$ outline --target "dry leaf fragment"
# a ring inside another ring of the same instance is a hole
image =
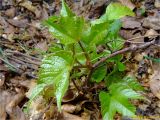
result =
[[[62,105],[61,109],[65,112],[71,113],[75,112],[75,111],[77,107],[75,105],[69,104],[66,104]]]
[[[26,19],[19,19],[21,20],[15,19],[8,19],[7,21],[12,25],[16,27],[24,28],[27,27],[28,23],[28,20]]]
[[[160,16],[159,15],[155,16],[157,15],[153,16],[149,16],[145,18],[144,18],[143,22],[143,26],[149,28],[156,30],[160,30]]]
[[[33,6],[31,1],[27,1],[29,0],[25,1],[19,4],[20,6],[26,8],[27,9],[36,15],[36,18],[39,18],[41,14],[41,10],[38,10],[37,7]]]
[[[86,120],[82,118],[77,115],[75,115],[65,112],[63,112],[63,119],[60,120]]]
[[[134,18],[130,17],[124,17],[122,20],[121,18],[122,22],[122,27],[125,28],[129,29],[140,28],[141,27],[141,23]]]
[[[135,7],[135,5],[130,1],[132,0],[117,0],[119,1],[124,5],[131,9],[132,11]]]
[[[44,41],[40,42],[34,47],[41,50],[45,52],[48,50],[48,46],[46,42],[47,41]]]
[[[13,8],[8,9],[5,11],[5,15],[7,15],[9,17],[13,18],[15,16],[16,12],[16,11],[15,7],[11,7]]]
[[[154,71],[154,73],[151,77],[150,84],[150,88],[153,94],[160,99],[160,64],[158,63],[157,63],[153,65]]]
[[[11,100],[12,96],[9,92],[5,91],[1,91],[0,89],[0,119],[2,120],[6,120],[7,115],[6,112],[6,106]]]
[[[158,34],[157,31],[153,30],[155,29],[150,29],[146,31],[148,32],[145,33],[145,36],[150,36],[147,38],[155,38],[157,36],[152,36]]]
[[[5,77],[3,73],[0,73],[0,87],[3,86],[5,79]]]
[[[154,4],[156,8],[160,8],[160,1],[159,0],[155,0]]]

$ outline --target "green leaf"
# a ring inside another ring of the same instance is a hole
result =
[[[124,83],[118,82],[119,83],[114,83],[111,85],[109,87],[110,94],[115,95],[119,94],[118,95],[119,98],[121,96],[126,98],[129,99],[142,99],[142,96],[138,93],[133,90],[132,87],[125,85]]]
[[[59,40],[61,41],[59,42],[66,45],[69,44],[74,43],[80,40],[82,33],[82,32],[84,28],[84,19],[77,17],[58,17],[60,18],[56,20],[58,21],[54,21],[54,22],[49,19],[45,21],[45,25],[47,25],[49,29],[49,30],[52,34],[53,36]]]
[[[91,24],[94,25],[104,23],[108,21],[107,16],[106,18],[106,14],[103,15],[98,19],[91,21]]]
[[[41,68],[39,72],[39,78],[38,83],[41,84],[53,85],[53,86],[55,90],[55,95],[57,100],[57,104],[59,111],[61,108],[61,104],[62,98],[67,90],[68,89],[69,81],[70,72],[72,68],[73,60],[72,53],[70,52],[65,51],[62,51],[51,54],[45,57],[42,62]]]
[[[60,14],[61,16],[66,17],[72,17],[76,15],[73,13],[65,2],[66,1],[62,0],[62,8]]]
[[[91,79],[93,81],[97,82],[97,83],[102,81],[104,78],[106,74],[106,66],[102,66],[98,68],[93,72]]]
[[[95,21],[91,21],[91,23],[92,25],[99,24],[107,22],[114,20],[119,19],[128,15],[129,16],[133,16],[135,15],[133,11],[132,13],[132,9],[131,11],[128,7],[121,5],[123,4],[117,3],[113,3],[109,4],[107,8],[106,7],[106,11],[105,14],[98,19],[94,20]]]
[[[126,68],[126,66],[121,62],[119,62],[117,63],[119,71],[124,71]]]
[[[131,10],[127,7],[122,5],[119,3],[113,3],[109,4],[106,10],[106,17],[108,20],[112,20],[119,19],[123,17],[128,15],[129,16],[134,16],[134,13],[131,11],[133,10]]]
[[[75,40],[69,35],[68,35],[67,31],[64,30],[66,29],[62,29],[64,28],[60,26],[62,25],[55,23],[51,22],[53,21],[46,20],[45,23],[45,25],[47,25],[49,29],[49,30],[55,38],[59,39],[60,41],[60,43],[65,44],[70,44],[75,42]]]
[[[116,69],[118,68],[114,68],[114,70],[105,77],[105,82],[107,87],[111,86],[110,85],[114,83],[121,82],[123,79],[124,73],[122,72],[120,72]]]
[[[29,100],[27,106],[27,111],[29,111],[29,108],[32,102],[37,96],[41,94],[44,89],[47,85],[45,84],[40,84],[36,85],[36,86],[32,91],[31,95],[29,96]]]
[[[89,28],[83,36],[82,39],[83,42],[90,46],[90,48],[94,46],[95,45],[97,45],[103,42],[105,37],[106,37],[106,36],[108,32],[109,23],[107,22],[105,23],[93,25]]]
[[[47,85],[45,84],[41,84],[37,85],[32,91],[32,94],[29,96],[30,100],[29,102],[32,102],[44,89]]]
[[[103,120],[113,120],[113,116],[115,115],[116,111],[114,108],[113,104],[111,104],[112,102],[109,94],[105,92],[101,91],[99,95],[99,99],[101,104],[101,111],[103,118]]]
[[[135,91],[120,84],[115,84],[117,83],[113,84],[109,87],[109,93],[108,93],[101,91],[99,95],[99,97],[101,105],[101,111],[103,118],[103,120],[113,120],[113,118],[116,112],[120,113],[124,116],[128,116],[131,117],[135,116],[135,112],[136,110],[135,106],[132,105],[129,101],[129,99],[140,99],[142,98],[140,94],[136,93]]]
[[[142,86],[140,84],[136,79],[135,77],[129,75],[124,77],[124,76],[123,72],[119,72],[118,70],[115,70],[113,71],[109,74],[108,75],[105,79],[106,84],[107,82],[107,87],[108,87],[115,83],[117,84],[121,84],[123,86],[127,88],[132,88],[134,90],[140,91],[144,90]]]
[[[122,22],[119,20],[114,20],[110,25],[108,31],[108,33],[105,39],[105,41],[109,47],[112,51],[116,51],[122,48],[124,43],[124,41],[119,35],[119,31],[122,25]],[[109,41],[111,42],[108,42]]]
[[[134,90],[143,91],[144,89],[136,79],[135,77],[131,76],[127,75],[129,76],[125,76],[122,81],[124,85],[125,85],[133,89]]]

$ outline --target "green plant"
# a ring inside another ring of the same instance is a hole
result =
[[[52,46],[47,55],[43,59],[41,67],[39,71],[39,78],[37,82],[37,85],[34,89],[30,98],[30,101],[33,101],[35,97],[40,94],[45,95],[49,98],[56,96],[58,109],[61,111],[61,102],[63,97],[68,89],[70,80],[80,79],[82,76],[86,76],[85,83],[80,87],[84,87],[86,91],[91,82],[105,82],[105,86],[104,91],[99,91],[99,99],[101,104],[101,108],[102,114],[104,120],[112,120],[116,112],[118,112],[126,116],[134,116],[135,111],[135,107],[129,102],[129,99],[142,99],[141,95],[137,91],[143,90],[136,80],[128,76],[124,77],[125,66],[122,62],[123,56],[114,54],[114,52],[119,50],[123,47],[124,41],[119,35],[118,33],[121,27],[121,22],[119,19],[127,15],[134,16],[134,13],[128,8],[118,3],[112,3],[107,7],[106,12],[102,17],[96,20],[92,21],[86,21],[81,17],[77,17],[69,8],[66,3],[62,0],[62,8],[59,16],[53,16],[48,19],[44,23],[49,29],[49,30],[58,41]],[[102,45],[105,49],[97,51]],[[48,88],[53,88],[49,91],[48,93]]]

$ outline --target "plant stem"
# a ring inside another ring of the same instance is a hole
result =
[[[153,40],[153,41],[145,43],[146,44],[141,45],[137,46],[139,45],[132,45],[129,47],[123,49],[115,52],[106,57],[102,58],[94,64],[92,66],[88,75],[86,79],[86,84],[85,82],[86,86],[87,86],[92,75],[95,69],[100,66],[100,64],[104,63],[106,60],[119,54],[122,54],[127,52],[131,52],[135,51],[139,49],[143,49],[150,46],[151,44],[152,46],[155,42],[155,40]]]
[[[145,43],[145,44],[137,46],[138,45],[132,45],[129,47],[123,49],[115,52],[105,58],[101,58],[98,62],[96,62],[93,66],[94,69],[100,65],[102,63],[106,61],[106,60],[119,54],[123,54],[123,53],[131,51],[131,52],[136,51],[136,50],[145,48],[155,43],[155,40],[153,40],[153,41]]]
[[[78,42],[82,50],[83,51],[87,61],[86,63],[88,67],[89,66],[90,69],[92,66],[91,61],[89,55],[88,55],[86,50],[84,48],[81,42],[80,41]]]

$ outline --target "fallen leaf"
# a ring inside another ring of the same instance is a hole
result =
[[[142,24],[143,22],[143,26],[148,28],[156,30],[160,30],[160,17],[159,13],[155,12],[155,15],[153,16],[149,16],[143,19]]]
[[[74,90],[69,89],[66,93],[62,100],[65,104],[65,102],[70,102],[74,100],[78,97],[78,92]]]
[[[24,28],[27,27],[28,23],[28,20],[26,19],[8,19],[7,21],[12,25],[16,27]]]
[[[5,75],[2,73],[0,73],[0,87],[3,86],[5,79]]]
[[[42,10],[43,15],[42,13],[41,18],[43,20],[47,19],[49,15],[48,14],[47,10],[44,8]]]
[[[16,11],[15,7],[11,7],[13,8],[8,9],[5,11],[5,15],[12,18],[15,16],[16,12]]]
[[[159,0],[155,0],[154,4],[156,8],[160,8],[160,1]]]
[[[2,120],[6,120],[7,115],[6,112],[6,105],[11,101],[12,97],[11,93],[10,93],[6,91],[2,91],[0,88],[0,97],[1,95],[0,100],[0,119]]]
[[[79,115],[75,115],[65,112],[63,112],[63,119],[61,120],[85,120],[87,119],[82,119],[84,118],[77,116]]]
[[[18,5],[21,5],[19,6],[26,8],[27,9],[36,15],[36,18],[39,18],[41,14],[41,10],[38,10],[38,8],[34,6],[33,6],[31,1],[26,0]]]
[[[122,27],[128,29],[140,28],[141,26],[141,22],[140,22],[134,18],[132,17],[125,17],[121,19],[122,21]]]
[[[127,40],[133,38],[137,37],[141,37],[142,36],[140,32],[138,31],[137,33],[137,30],[120,30],[120,33],[121,37],[122,37]],[[131,41],[132,42],[144,42],[144,38],[138,38]]]
[[[75,112],[76,108],[76,106],[71,104],[66,104],[62,105],[61,109],[65,112],[70,113],[71,113]]]
[[[153,66],[154,72],[150,79],[150,88],[153,94],[160,99],[160,64],[159,63],[155,63]]]
[[[124,5],[131,9],[132,11],[136,6],[130,1],[132,0],[117,0],[119,1]]]
[[[150,29],[146,31],[145,36],[150,36],[147,38],[155,38],[157,36],[152,36],[158,34],[157,31],[153,30],[155,29]]]
[[[37,43],[35,47],[36,48],[41,50],[45,52],[48,50],[48,46],[46,42],[47,41],[42,41],[38,43]]]

